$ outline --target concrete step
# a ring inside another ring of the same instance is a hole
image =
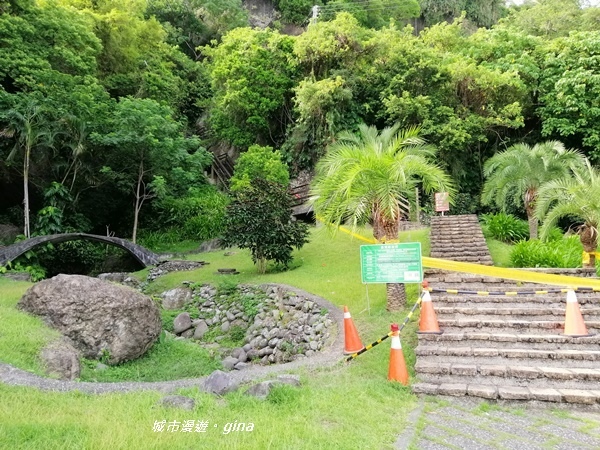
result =
[[[467,347],[463,346],[451,347],[426,346],[419,344],[415,351],[418,363],[441,364],[470,364],[534,366],[543,366],[563,368],[577,367],[582,368],[600,368],[600,351],[595,350],[549,349],[511,348],[477,347]]]
[[[435,308],[452,307],[461,306],[476,308],[521,308],[525,307],[556,308],[566,308],[566,294],[526,295],[476,295],[452,294],[432,292],[430,295]],[[600,307],[600,297],[597,293],[588,295],[577,295],[578,302],[582,311],[587,308],[594,309]]]
[[[466,252],[459,249],[450,250],[448,249],[438,250],[432,246],[430,253],[430,257],[440,259],[452,260],[465,261],[468,259],[473,259],[477,260],[478,258],[491,259],[491,257],[487,251],[483,250],[479,250],[475,252]]]
[[[564,320],[542,320],[538,321],[516,320],[460,319],[438,319],[439,328],[443,331],[482,331],[493,332],[500,331],[508,333],[515,332],[530,334],[535,333],[561,334],[564,329]],[[585,321],[588,332],[591,334],[596,334],[600,332],[600,322],[596,321]]]
[[[477,255],[483,253],[489,254],[487,246],[483,245],[477,245],[482,243],[469,239],[467,240],[456,240],[436,243],[431,245],[431,249],[440,252],[462,252],[466,255],[473,254]]]
[[[475,236],[479,236],[483,238],[483,233],[478,225],[468,224],[459,225],[454,226],[438,225],[434,225],[430,228],[430,232],[433,236],[432,242],[437,240],[442,239],[449,235],[470,237]]]
[[[484,276],[473,274],[459,273],[452,271],[448,271],[441,269],[426,269],[424,274],[427,279],[435,279],[442,282],[449,276],[453,281],[457,279],[462,283],[495,283],[508,284],[514,287],[516,285],[526,285],[537,286],[541,288],[548,287],[552,287],[556,288],[558,286],[550,286],[532,283],[518,282],[496,277]],[[518,269],[519,270],[552,274],[552,273],[570,276],[589,278],[596,278],[596,274],[594,269],[585,268],[567,269],[550,269],[528,268]]]
[[[490,262],[491,264],[492,260],[491,257],[485,256],[464,256],[461,254],[450,254],[446,252],[438,254],[431,252],[431,257],[433,258],[444,259],[454,261],[475,263],[476,264],[480,264]]]
[[[533,349],[540,349],[553,350],[557,349],[586,350],[596,350],[600,349],[600,335],[595,335],[588,337],[573,337],[556,334],[523,334],[491,333],[481,331],[477,332],[445,332],[439,335],[433,334],[418,334],[419,345],[427,346],[448,347],[474,347],[478,348],[485,347],[521,348],[525,347]]]
[[[412,389],[415,394],[432,395],[463,396],[497,400],[516,401],[537,401],[570,404],[579,404],[600,406],[600,390],[570,389],[532,388],[524,387],[500,386],[492,384],[460,383],[416,383],[412,385]]]
[[[459,224],[453,226],[441,225],[434,225],[430,228],[430,232],[433,238],[432,242],[436,240],[442,239],[449,235],[456,236],[463,236],[467,237],[472,236],[478,236],[484,238],[482,231],[478,225],[468,224]]]
[[[440,306],[436,303],[434,307],[438,319],[451,319],[504,320],[513,319],[518,320],[549,321],[564,320],[565,316],[565,306],[561,305],[552,306],[528,307],[482,307],[478,305],[467,306],[463,307],[459,306]],[[600,321],[600,307],[584,306],[579,308],[585,321]]]
[[[463,383],[492,384],[504,386],[512,386],[546,388],[544,387],[578,389],[600,389],[600,369],[592,368],[562,368],[543,366],[522,366],[510,364],[504,365],[472,364],[450,363],[435,364],[419,361],[415,367],[419,381],[430,383]]]
[[[434,234],[431,240],[431,245],[448,244],[449,242],[458,240],[466,242],[481,243],[486,244],[484,237],[474,229],[470,229],[444,230],[436,230],[435,228],[431,230]]]

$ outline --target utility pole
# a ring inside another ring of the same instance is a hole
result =
[[[318,13],[319,15],[320,8],[318,5],[314,5],[312,8],[312,16],[310,21],[310,25],[313,25],[317,23]]]

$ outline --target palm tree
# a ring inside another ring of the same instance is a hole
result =
[[[498,153],[489,159],[484,166],[484,174],[487,179],[482,192],[482,204],[491,204],[494,200],[497,206],[504,209],[511,202],[517,206],[524,205],[529,225],[530,239],[536,239],[538,234],[538,220],[535,214],[535,204],[540,187],[545,183],[565,176],[578,167],[582,167],[585,157],[578,151],[565,149],[564,145],[557,141],[547,141],[531,147],[522,143],[514,145],[503,152]]]
[[[584,251],[590,253],[588,267],[595,267],[595,254],[598,244],[598,227],[600,223],[600,171],[592,166],[586,158],[584,167],[575,171],[569,176],[546,183],[540,189],[535,209],[536,216],[542,221],[541,234],[543,238],[547,236],[560,218],[566,217],[584,222],[577,228]]]
[[[317,164],[312,191],[315,213],[328,224],[337,225],[348,222],[354,227],[372,222],[374,236],[379,243],[397,239],[401,216],[399,201],[412,198],[416,186],[421,182],[425,192],[431,192],[435,189],[454,193],[453,184],[449,176],[431,160],[435,155],[436,149],[420,138],[418,128],[400,130],[398,125],[386,128],[380,132],[374,127],[361,124],[357,135],[347,132],[341,133],[336,142],[329,147],[327,153]],[[387,309],[393,311],[401,309],[406,301],[404,285],[389,285]]]
[[[1,120],[8,124],[0,132],[0,136],[14,140],[14,146],[8,157],[9,161],[15,158],[17,154],[21,152],[23,157],[24,233],[27,238],[31,236],[30,229],[29,179],[32,154],[36,149],[47,147],[51,147],[56,133],[51,130],[49,123],[45,121],[41,113],[40,107],[31,101],[25,105],[22,112],[17,108],[11,109],[2,114]]]

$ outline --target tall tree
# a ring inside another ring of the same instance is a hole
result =
[[[399,200],[412,198],[416,186],[421,185],[426,193],[436,190],[454,193],[453,183],[449,176],[432,161],[437,149],[428,145],[419,136],[419,130],[415,128],[400,130],[398,125],[386,128],[379,132],[376,128],[361,124],[357,135],[344,131],[337,141],[329,147],[326,155],[317,163],[312,192],[316,199],[314,203],[315,213],[327,223],[337,226],[346,222],[356,226],[372,222],[374,236],[379,243],[398,239],[401,216]],[[400,310],[406,301],[404,286],[388,285],[387,310],[392,311]]]
[[[536,208],[536,215],[543,223],[541,230],[542,237],[549,235],[553,227],[557,224],[558,220],[565,217],[583,222],[578,228],[578,233],[585,252],[591,253],[587,267],[595,267],[595,255],[598,245],[598,237],[600,222],[600,170],[594,167],[586,159],[584,167],[576,170],[570,175],[560,179],[551,181],[542,186],[539,192]]]
[[[508,16],[501,20],[501,24],[516,28],[525,32],[530,35],[552,38],[560,36],[566,36],[572,31],[584,29],[587,24],[581,19],[586,15],[584,11],[581,7],[581,0],[536,0],[538,1],[526,2],[521,7],[515,8],[510,8]]]
[[[0,136],[14,140],[14,146],[8,157],[9,161],[13,159],[20,154],[22,157],[23,197],[24,217],[24,233],[27,238],[31,237],[30,215],[29,177],[32,157],[32,153],[51,147],[56,133],[53,131],[50,123],[46,121],[42,113],[40,106],[34,103],[29,102],[21,107],[16,107],[7,111],[0,116],[0,121],[5,123],[5,127],[0,132]]]
[[[337,13],[344,11],[353,15],[360,23],[363,27],[377,29],[387,25],[392,21],[404,22],[408,19],[419,17],[421,11],[418,0],[372,0],[368,2],[359,2],[348,0],[334,0],[319,8],[320,14],[324,20],[329,20]]]
[[[179,46],[181,50],[194,60],[199,60],[201,56],[200,47],[207,44],[213,39],[217,39],[231,29],[248,25],[248,14],[242,5],[241,0],[148,0],[148,5],[146,11],[146,17],[156,17],[163,25],[168,33],[168,39],[170,44]]]
[[[504,208],[511,203],[525,208],[529,225],[530,239],[537,239],[538,219],[535,214],[535,206],[540,187],[545,183],[563,177],[584,164],[585,157],[577,150],[567,150],[562,143],[555,141],[547,141],[531,147],[525,143],[517,144],[504,151],[495,155],[484,164],[484,174],[487,178],[482,193],[482,203],[487,204],[495,202],[498,207]]]
[[[110,126],[110,132],[103,134],[95,133],[91,136],[94,141],[107,147],[110,155],[102,172],[111,179],[123,193],[132,193],[134,198],[132,241],[136,241],[139,216],[143,204],[166,189],[166,185],[172,175],[181,176],[181,168],[187,165],[186,161],[199,156],[205,162],[209,160],[204,149],[200,148],[199,143],[196,139],[188,139],[183,134],[182,125],[173,119],[171,109],[150,99],[141,99],[123,98],[117,105]]]
[[[255,143],[262,145],[269,144],[279,145],[285,132],[285,128],[290,121],[288,109],[297,66],[291,57],[294,39],[276,31],[242,28],[230,31],[218,46],[213,48],[205,47],[204,51],[208,57],[207,63],[215,93],[210,111],[210,122],[215,133],[219,138],[239,147],[247,147]]]
[[[600,160],[600,129],[592,124],[596,124],[600,113],[599,95],[600,91],[600,33],[594,32],[573,32],[569,36],[552,40],[545,49],[543,69],[540,75],[540,104],[537,113],[542,120],[542,135],[547,136],[559,136],[564,140],[569,139],[576,143],[595,161]]]

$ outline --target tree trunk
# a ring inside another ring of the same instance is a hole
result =
[[[23,177],[24,183],[24,233],[26,238],[30,238],[30,209],[29,202],[28,181],[30,161],[30,148],[26,147],[24,159]]]
[[[132,235],[132,241],[135,245],[136,241],[139,212],[141,208],[142,196],[143,194],[140,193],[144,173],[143,168],[143,162],[140,165],[137,184],[135,197],[134,216],[134,221]]]
[[[390,219],[384,216],[384,214],[379,209],[377,204],[373,208],[373,235],[378,242],[386,242],[398,239],[398,235],[400,223],[400,213],[397,209],[395,219]]]
[[[598,232],[595,227],[585,224],[581,227],[580,234],[580,240],[583,246],[584,251],[590,254],[589,262],[584,267],[595,267],[595,263],[596,257],[595,253],[597,249],[598,241]]]
[[[266,258],[258,258],[257,261],[257,269],[260,275],[261,274],[265,274],[267,265],[267,261]]]
[[[384,241],[397,240],[398,237],[400,218],[398,214],[396,221],[390,220],[386,220],[380,212],[375,208],[373,216],[374,219],[373,224],[374,236],[378,242]],[[387,299],[386,308],[389,312],[401,311],[406,305],[406,293],[404,284],[394,283],[387,283],[386,286]]]
[[[528,203],[526,206],[526,212],[528,220],[530,239],[538,239],[538,220],[535,215],[534,208],[532,203]]]
[[[406,292],[404,284],[396,283],[386,283],[387,298],[387,302],[386,307],[387,311],[391,312],[395,312],[400,311],[405,308],[406,304]]]

